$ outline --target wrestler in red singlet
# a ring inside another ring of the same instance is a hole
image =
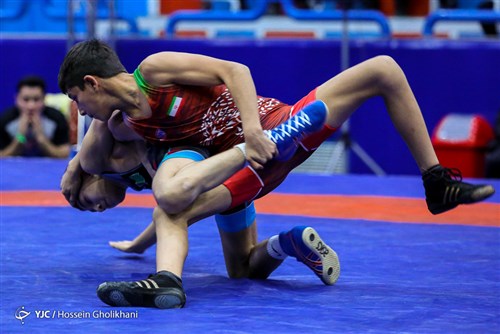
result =
[[[183,146],[194,146],[207,148],[211,155],[224,151],[244,141],[240,114],[226,85],[220,85],[209,87],[200,86],[172,85],[164,87],[155,87],[146,83],[138,67],[134,72],[134,77],[140,89],[146,95],[153,114],[150,118],[137,120],[127,117],[127,123],[140,135],[148,141],[166,144],[170,147]],[[284,122],[289,116],[290,106],[272,98],[258,97],[258,105],[261,124],[264,129],[271,129]]]
[[[134,72],[134,77],[141,90],[147,98],[153,114],[150,118],[137,120],[127,117],[127,123],[139,134],[148,141],[155,143],[161,142],[171,147],[182,146],[205,147],[211,155],[224,151],[244,141],[239,110],[237,108],[229,91],[225,85],[219,85],[210,87],[177,85],[172,85],[165,87],[155,87],[146,83],[138,67]],[[299,165],[311,155],[317,147],[333,133],[334,129],[325,126],[322,130],[313,134],[302,140],[301,146],[290,160],[286,162],[272,161],[266,164],[264,169],[256,171],[249,166],[243,169],[227,180],[224,184],[232,194],[232,201],[231,208],[260,197],[268,193],[278,186],[286,177],[292,169]],[[263,129],[271,129],[284,122],[308,104],[316,99],[314,90],[292,106],[283,103],[273,98],[258,97],[258,106],[260,118]]]

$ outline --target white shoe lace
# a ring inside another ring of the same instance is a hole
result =
[[[273,130],[267,130],[265,131],[269,138],[275,143],[285,140],[288,137],[297,136],[295,135],[300,134],[301,129],[312,124],[308,115],[301,112],[291,118],[290,119]]]

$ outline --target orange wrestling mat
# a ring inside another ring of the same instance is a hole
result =
[[[488,226],[500,227],[500,203],[480,203],[462,206],[440,215],[434,216],[427,211],[424,199],[393,197],[348,195],[313,195],[272,193],[256,201],[256,206],[259,213],[267,214],[288,215],[345,219],[356,219],[402,223],[422,223]],[[69,206],[63,197],[58,191],[0,191],[0,206],[37,206],[58,207]],[[127,194],[125,201],[119,206],[123,207],[153,208],[155,203],[151,194]]]

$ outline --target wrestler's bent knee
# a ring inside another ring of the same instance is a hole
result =
[[[169,183],[161,187],[161,189],[154,188],[153,191],[154,196],[159,206],[169,214],[178,214],[191,204],[196,198],[199,195],[197,186],[187,178],[176,182]]]
[[[377,77],[380,87],[383,87],[387,89],[398,88],[402,80],[404,80],[404,74],[402,70],[396,61],[391,57],[386,55],[382,55],[376,57],[372,59],[372,64],[373,68],[376,73]]]

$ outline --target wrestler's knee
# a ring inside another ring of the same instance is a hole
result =
[[[392,57],[386,55],[382,55],[372,58],[369,62],[372,69],[373,69],[378,86],[384,91],[388,89],[393,89],[398,87],[404,78],[404,74],[401,68],[398,64]]]
[[[164,210],[161,207],[157,206],[156,206],[153,211],[153,220],[156,225],[157,225],[161,224],[166,220],[162,219],[166,214]]]
[[[270,274],[269,272],[257,271],[254,270],[249,272],[247,278],[252,279],[266,279],[268,278]]]
[[[270,273],[261,271],[251,270],[248,266],[242,267],[227,267],[227,271],[229,278],[236,279],[242,278],[257,279],[266,279],[269,277]]]
[[[251,265],[251,255],[249,254],[246,256],[242,254],[241,256],[230,259],[226,259],[226,269],[227,273],[230,278],[266,279],[270,275],[269,271],[262,270],[259,266]]]
[[[258,279],[266,279],[270,276],[270,272],[264,271],[257,268],[252,268],[249,262],[249,258],[242,261],[233,261],[226,264],[226,270],[229,277],[235,279],[241,278]]]
[[[162,189],[164,188],[158,189],[154,189],[153,187],[153,193],[156,201],[159,207],[166,212],[171,214],[175,213],[175,209],[176,205],[174,196],[172,195],[171,191],[167,190]]]
[[[153,192],[154,196],[159,206],[169,214],[177,214],[186,208],[197,196],[197,185],[191,179],[182,177],[162,184],[161,186],[153,186]]]
[[[370,59],[369,62],[371,62],[373,67],[378,69],[382,72],[384,72],[388,70],[391,71],[395,69],[399,68],[399,66],[395,60],[391,56],[385,55],[380,55]]]

